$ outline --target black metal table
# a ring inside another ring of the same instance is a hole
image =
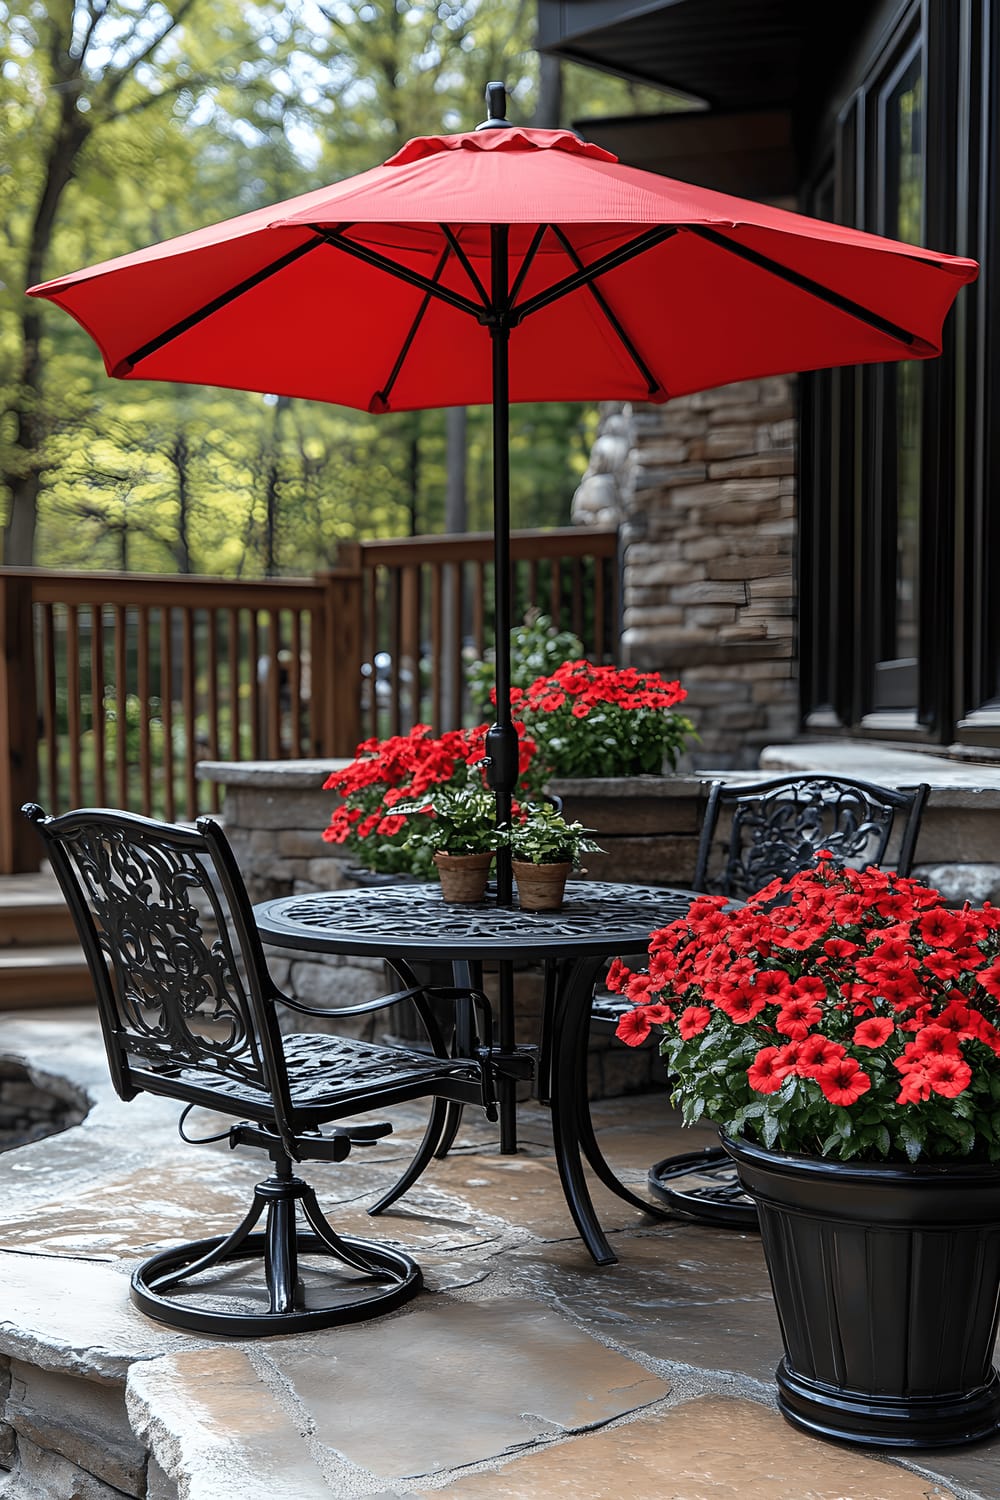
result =
[[[696,894],[685,890],[587,881],[569,883],[564,907],[556,913],[527,913],[486,903],[469,906],[443,903],[438,885],[411,885],[283,897],[258,904],[254,910],[261,936],[270,943],[295,949],[383,958],[406,977],[410,961],[445,960],[451,964],[456,985],[470,985],[474,971],[487,962],[496,963],[499,980],[498,1052],[501,1059],[515,1056],[513,964],[530,959],[546,965],[541,1064],[536,1074],[536,1092],[551,1108],[555,1155],[565,1197],[578,1230],[597,1264],[612,1264],[616,1259],[594,1211],[582,1164],[585,1157],[603,1183],[623,1199],[646,1213],[657,1211],[618,1180],[601,1153],[592,1128],[587,1094],[587,1047],[592,989],[602,965],[615,954],[643,954],[652,931],[686,914]],[[499,1069],[500,1150],[516,1150],[515,1083]]]

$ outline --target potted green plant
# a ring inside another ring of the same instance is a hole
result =
[[[493,855],[500,842],[500,833],[496,826],[496,805],[494,796],[481,784],[470,783],[462,786],[444,786],[433,788],[423,798],[396,803],[393,812],[410,824],[404,847],[418,863],[428,853],[440,878],[443,898],[450,902],[471,903],[483,900]]]
[[[433,735],[427,725],[416,725],[408,734],[368,740],[359,745],[354,759],[329,777],[324,787],[340,795],[322,839],[350,854],[364,869],[385,877],[408,876],[427,881],[437,873],[433,857],[439,846],[431,840],[414,837],[420,823],[431,821],[430,802],[445,789],[481,788],[485,726]],[[423,814],[401,815],[400,806],[418,801]],[[530,744],[521,745],[522,772],[528,767],[533,749]]]
[[[585,828],[578,822],[568,822],[552,803],[537,803],[524,806],[504,834],[504,841],[510,849],[520,908],[527,911],[557,910],[561,907],[567,879],[583,853],[602,852],[591,836],[592,830]]]
[[[566,661],[553,671],[512,692],[512,708],[536,747],[535,778],[544,770],[549,776],[572,778],[596,778],[662,774],[666,766],[674,769],[690,738],[696,738],[692,721],[677,709],[688,694],[677,680],[665,680],[659,673],[592,663],[583,657]]]
[[[608,981],[636,1003],[618,1025],[621,1039],[635,1045],[655,1031],[685,1122],[712,1119],[756,1207],[786,1352],[777,1373],[780,1407],[792,1422],[824,1437],[894,1447],[940,1446],[976,1440],[1000,1426],[1000,1379],[992,1365],[1000,1295],[1000,909],[950,910],[934,890],[884,871],[840,868],[822,851],[817,866],[766,888],[733,911],[720,896],[697,899],[687,917],[652,935],[648,971],[633,973],[617,960]]]

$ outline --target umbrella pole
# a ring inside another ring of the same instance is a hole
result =
[[[487,780],[496,797],[498,827],[510,822],[512,798],[519,771],[519,740],[512,721],[510,644],[511,612],[509,412],[508,225],[492,225],[491,230],[492,273],[490,330],[492,342],[492,386],[496,719],[486,736]],[[510,851],[504,848],[497,853],[497,905],[513,905],[513,886]]]

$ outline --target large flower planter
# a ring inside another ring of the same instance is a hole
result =
[[[1000,1304],[1000,1168],[965,1164],[864,1165],[776,1153],[724,1135],[723,1142],[756,1206],[786,1354],[776,1370],[780,1409],[792,1423],[814,1434],[859,1444],[903,1448],[955,1445],[979,1440],[1000,1427],[1000,1378],[992,1365]]]

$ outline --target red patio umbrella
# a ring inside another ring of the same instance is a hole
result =
[[[492,402],[498,722],[488,734],[489,777],[504,819],[517,774],[517,743],[509,706],[510,667],[508,408],[510,401],[624,399],[653,402],[744,378],[837,365],[939,355],[942,323],[961,285],[975,278],[977,264],[635,170],[569,131],[524,129],[506,124],[503,85],[489,85],[490,118],[473,133],[413,139],[385,164],[339,183],[30,288],[66,309],[97,342],[111,376],[204,384],[320,399],[373,412]],[[501,871],[500,900],[510,900],[509,872]]]

